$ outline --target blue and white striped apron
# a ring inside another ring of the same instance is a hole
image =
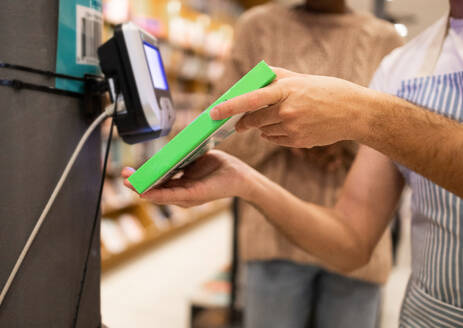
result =
[[[418,174],[406,168],[398,166],[413,191],[412,200],[412,272],[403,304],[400,319],[400,327],[463,327],[463,200]],[[429,76],[416,78],[402,82],[401,88],[397,91],[397,96],[454,120],[463,122],[463,71],[450,74]]]

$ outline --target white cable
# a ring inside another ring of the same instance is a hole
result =
[[[113,114],[114,109],[114,105],[110,105],[105,110],[88,128],[81,138],[69,160],[63,172],[50,197],[37,222],[34,227],[23,248],[0,294],[0,307],[22,263],[38,233],[50,209],[54,202],[66,179],[80,152],[88,138],[98,125]]]

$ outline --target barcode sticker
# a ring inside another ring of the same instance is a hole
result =
[[[93,65],[99,65],[98,61],[97,50],[101,43],[103,20],[101,12],[94,9],[78,5],[76,7],[76,64]]]

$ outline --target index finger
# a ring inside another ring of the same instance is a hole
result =
[[[270,66],[271,68],[277,76],[276,78],[277,80],[280,79],[289,77],[293,77],[299,75],[299,73],[296,73],[294,72],[283,68]]]
[[[269,105],[273,105],[283,100],[283,92],[280,85],[277,83],[273,83],[268,86],[231,99],[214,107],[210,112],[210,117],[214,120],[221,120],[232,116],[238,114],[254,111]]]

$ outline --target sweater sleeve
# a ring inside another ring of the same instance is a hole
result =
[[[372,74],[372,79],[369,84],[370,84],[370,88],[375,81],[373,80],[377,80],[378,70],[376,70],[380,68],[380,65],[387,56],[395,49],[404,45],[405,41],[396,31],[392,24],[386,23],[388,25],[382,29],[382,33],[378,37],[376,44],[378,45],[374,54],[374,63],[375,61],[373,76]]]
[[[390,54],[393,50],[404,45],[405,43],[405,39],[400,36],[395,30],[391,31],[389,35],[385,38],[384,43],[383,52],[380,56],[382,60],[386,55]]]
[[[258,16],[251,11],[243,14],[236,24],[234,42],[229,56],[226,61],[223,75],[214,86],[212,93],[215,99],[222,94],[262,59],[258,53],[256,42],[266,42],[255,36],[255,22]],[[260,137],[260,133],[256,130],[252,130],[244,133],[235,133],[219,144],[217,148],[227,152],[239,158],[251,166],[255,167],[273,153],[282,147],[267,141]]]

